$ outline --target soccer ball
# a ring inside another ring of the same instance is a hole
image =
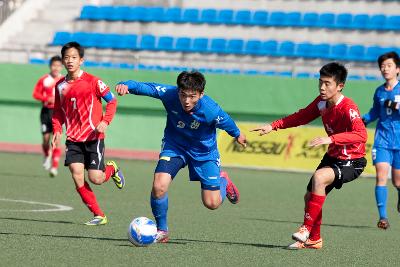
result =
[[[155,242],[157,233],[157,227],[155,223],[156,222],[154,222],[148,218],[144,217],[140,217],[133,219],[129,226],[128,233],[128,238],[130,242],[136,246],[147,246]]]

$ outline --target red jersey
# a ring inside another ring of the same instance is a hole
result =
[[[33,93],[33,98],[42,102],[43,106],[43,107],[50,108],[50,109],[54,108],[55,86],[55,84],[63,77],[61,76],[54,78],[49,74],[46,74],[39,79],[34,88]]]
[[[321,116],[326,132],[332,141],[328,148],[328,155],[335,158],[346,160],[360,158],[365,156],[365,144],[367,140],[367,131],[360,117],[357,105],[349,98],[342,96],[335,105],[331,107],[327,107],[327,102],[323,100],[318,96],[311,104],[295,113],[284,118],[277,120],[272,123],[272,127],[274,130],[300,126],[308,123],[320,116]]]
[[[75,80],[66,80],[66,77],[62,78],[56,85],[55,102],[53,118],[53,133],[62,133],[62,124],[66,123],[66,130],[67,140],[75,142],[82,142],[96,140],[104,138],[104,134],[95,131],[96,126],[103,120],[109,125],[116,111],[117,102],[115,98],[107,103],[105,114],[103,116],[102,97],[106,96],[110,91],[109,87],[98,78],[81,70],[79,77]]]

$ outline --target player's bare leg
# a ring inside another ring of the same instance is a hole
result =
[[[45,170],[50,170],[51,166],[51,162],[50,143],[50,137],[51,137],[50,133],[44,133],[42,136],[42,148],[44,155],[43,168],[44,166]]]
[[[390,225],[388,221],[386,210],[387,198],[387,180],[390,168],[390,167],[389,163],[384,162],[380,162],[375,164],[376,174],[376,183],[375,192],[376,200],[380,218],[377,224],[378,228],[386,230],[390,227]]]
[[[97,202],[96,197],[94,193],[91,189],[89,184],[85,180],[84,174],[85,168],[83,163],[71,163],[69,166],[72,176],[74,182],[76,186],[76,189],[82,200],[89,209],[94,215],[93,219],[85,223],[87,225],[103,225],[107,223],[107,218],[103,212],[100,208]]]
[[[59,139],[55,144],[55,148],[54,146],[52,150],[53,151],[51,157],[51,167],[49,171],[50,177],[54,177],[58,175],[58,164],[60,159],[61,153],[61,143]],[[49,137],[50,139],[50,135],[49,133]]]
[[[103,170],[89,169],[88,172],[88,177],[91,182],[97,185],[100,185],[106,182],[111,178],[113,178],[114,183],[116,184],[117,188],[121,189],[123,188],[125,184],[125,180],[123,174],[114,161],[107,162],[104,172]]]
[[[216,191],[208,190],[203,190],[201,191],[202,201],[204,205],[204,206],[211,210],[214,210],[218,208],[222,203],[222,199],[221,195],[220,190],[214,190]]]
[[[397,209],[397,210],[400,214],[400,169],[396,169],[392,168],[392,182],[395,188],[396,188],[398,192]]]
[[[158,230],[157,235],[156,242],[161,243],[165,243],[169,241],[169,235],[167,223],[168,201],[168,190],[170,185],[172,181],[172,176],[168,173],[161,172],[159,173],[155,173],[153,183],[151,195],[151,206],[154,217],[156,221]]]

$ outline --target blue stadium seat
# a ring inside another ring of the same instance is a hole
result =
[[[113,21],[123,21],[128,19],[130,11],[131,10],[129,6],[118,6],[114,8],[112,13],[108,15],[108,20]]]
[[[95,35],[95,33],[77,32],[76,32],[71,35],[71,41],[73,41],[77,42],[81,45],[85,47],[91,47],[95,46],[95,43],[93,42],[93,38]]]
[[[400,31],[400,16],[398,15],[393,15],[395,16],[391,16],[387,17],[386,23],[384,28],[387,30]]]
[[[308,42],[303,42],[305,43],[301,43],[297,44],[295,54],[294,52],[294,56],[298,57],[302,57],[307,58],[311,56],[313,46],[312,44]]]
[[[210,52],[215,53],[225,53],[226,51],[226,46],[227,40],[222,38],[216,38],[211,40],[210,51]]]
[[[135,65],[134,67],[134,64],[128,63],[119,63],[118,66],[119,68],[124,69],[134,69]]]
[[[251,69],[249,70],[245,70],[244,73],[246,75],[260,75],[263,73],[258,70]]]
[[[282,71],[284,72],[280,72],[279,71],[278,76],[282,77],[291,78],[293,75],[293,73],[289,71]]]
[[[261,48],[261,44],[262,44],[260,40],[248,40],[245,46],[244,51],[245,54],[254,55],[256,55],[260,53]]]
[[[130,35],[120,35],[120,38],[118,42],[114,44],[114,48],[117,49],[128,49],[133,50],[138,49],[138,44],[137,39],[138,39],[137,35],[133,34],[128,34]]]
[[[279,46],[277,54],[279,56],[290,57],[294,56],[295,49],[295,45],[294,42],[290,41],[283,41]]]
[[[44,59],[34,58],[30,58],[29,61],[30,64],[40,64],[40,65],[44,64],[48,64],[48,61]]]
[[[56,32],[53,39],[52,45],[58,46],[56,45],[62,46],[66,43],[68,43],[71,39],[71,34],[68,32]]]
[[[312,75],[310,73],[306,72],[300,72],[296,74],[295,77],[298,78],[312,78]]]
[[[371,75],[366,75],[365,74],[364,79],[368,81],[373,81],[380,80],[380,77]]]
[[[332,13],[324,13],[320,14],[317,24],[317,27],[326,28],[332,28],[334,27],[335,19],[335,15]]]
[[[177,39],[176,42],[174,49],[175,51],[186,52],[190,52],[191,50],[191,39],[187,37],[181,37]]]
[[[98,12],[98,8],[99,7],[90,5],[86,5],[82,7],[79,19],[84,20],[94,20],[96,16],[94,15]]]
[[[347,55],[348,48],[346,44],[335,44],[337,45],[332,45],[331,50],[329,56],[330,59],[337,60],[341,60],[346,59]]]
[[[312,50],[310,56],[316,58],[329,59],[330,45],[326,43],[323,43],[319,44],[313,45]]]
[[[309,13],[305,13],[302,20],[300,25],[303,27],[316,27],[318,22],[319,15],[317,13],[311,12]]]
[[[237,10],[234,18],[234,22],[235,24],[246,25],[250,25],[251,23],[251,11],[249,10]]]
[[[147,8],[140,6],[136,6],[134,7],[130,7],[130,10],[125,20],[134,22],[135,21],[139,21],[144,17],[147,12]]]
[[[284,26],[297,27],[301,25],[301,13],[299,12],[291,12],[287,13],[284,19],[284,23],[283,24]]]
[[[163,20],[166,22],[173,22],[178,23],[182,22],[182,9],[178,7],[173,7],[166,9],[165,14]]]
[[[285,24],[286,14],[286,13],[279,11],[274,11],[276,12],[271,12],[268,21],[268,25],[271,26],[283,26]]]
[[[165,11],[163,7],[148,7],[147,10],[143,16],[140,20],[146,22],[162,22],[164,21],[164,17]]]
[[[116,43],[118,43],[121,38],[121,35],[117,34],[105,34],[103,37],[102,41],[97,44],[96,46],[97,48],[106,49],[113,49]]]
[[[275,76],[278,74],[274,71],[270,70],[268,71],[262,72],[263,75],[268,76]]]
[[[352,22],[353,18],[352,14],[348,13],[341,13],[343,14],[338,14],[336,18],[336,22],[334,25],[335,28],[342,29],[347,29],[351,27]]]
[[[195,24],[200,22],[199,14],[200,16],[200,14],[198,9],[194,9],[190,8],[191,9],[185,9],[183,12],[182,18],[182,22],[187,23],[191,23]]]
[[[277,55],[278,46],[278,42],[275,40],[270,40],[263,42],[260,49],[259,53],[260,55],[275,56]]]
[[[369,15],[365,14],[356,14],[358,15],[354,15],[353,20],[351,24],[351,28],[354,29],[366,29],[368,23],[370,18],[369,19]]]
[[[382,47],[378,46],[368,46],[366,50],[364,59],[367,61],[377,61],[378,57],[381,55],[383,50]]]
[[[147,34],[148,35],[142,35],[140,42],[140,44],[139,48],[145,50],[155,50],[155,46],[156,40],[155,36]]]
[[[193,45],[191,49],[192,52],[205,53],[209,52],[208,51],[208,39],[206,38],[195,38],[193,41]]]
[[[251,24],[254,25],[262,26],[266,26],[268,22],[268,12],[260,10],[254,12],[253,17],[251,21]]]
[[[217,10],[215,9],[205,9],[201,11],[200,22],[202,23],[213,24],[217,24]]]
[[[362,80],[362,77],[359,75],[349,75],[348,78],[348,80]]]
[[[233,24],[233,10],[229,9],[223,9],[219,11],[217,19],[217,22],[221,24]]]
[[[365,54],[365,47],[361,45],[353,45],[348,48],[348,53],[346,59],[352,61],[360,61],[364,60]]]
[[[386,22],[386,16],[382,14],[377,14],[379,15],[375,15],[371,16],[367,25],[366,28],[370,30],[385,30]]]
[[[109,20],[109,18],[110,14],[114,13],[114,7],[112,6],[102,6],[100,7],[99,7],[97,15],[95,18],[97,20]]]
[[[231,54],[242,54],[243,52],[244,41],[241,39],[232,39],[228,41],[227,45],[226,52]]]
[[[173,49],[174,42],[174,38],[170,36],[161,36],[158,40],[157,46],[157,50],[170,51],[174,50]]]
[[[84,62],[84,66],[87,67],[99,67],[100,65],[100,63],[94,61],[86,60]]]
[[[91,34],[90,34],[88,39],[87,42],[88,42],[87,46],[90,47],[102,48],[101,45],[105,39],[106,39],[108,34],[104,33],[93,33]]]

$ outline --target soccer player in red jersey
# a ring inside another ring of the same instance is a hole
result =
[[[61,150],[58,145],[57,147],[53,149],[52,153],[50,153],[50,141],[52,129],[52,117],[54,105],[55,84],[62,78],[61,72],[62,68],[62,62],[61,57],[57,56],[53,56],[49,62],[50,73],[43,75],[37,82],[34,88],[33,93],[33,98],[43,103],[40,115],[42,138],[42,147],[44,155],[44,159],[43,166],[46,170],[50,171],[50,176],[53,177],[57,175],[58,164],[61,154]]]
[[[322,209],[326,196],[333,188],[340,189],[344,183],[350,182],[359,177],[366,165],[365,152],[365,144],[367,140],[367,132],[359,113],[358,107],[353,101],[342,94],[348,72],[344,66],[335,62],[324,65],[320,70],[319,87],[319,96],[306,107],[286,117],[252,130],[257,132],[261,135],[267,134],[273,130],[295,127],[306,124],[321,116],[328,137],[317,137],[310,141],[310,146],[314,147],[322,145],[329,145],[327,151],[309,182],[305,196],[305,212],[303,225],[291,236],[296,242],[290,245],[288,249],[296,249],[309,248],[318,249],[322,248],[322,239],[320,233],[320,228],[322,221]]]
[[[107,223],[107,218],[97,203],[96,196],[85,179],[83,170],[87,169],[89,180],[93,183],[99,185],[107,181],[112,177],[117,187],[120,189],[124,186],[125,182],[123,175],[114,161],[108,161],[105,167],[104,162],[104,145],[105,131],[112,120],[116,111],[117,101],[107,85],[98,78],[88,73],[82,71],[80,67],[84,60],[84,49],[76,42],[70,42],[63,46],[61,51],[63,64],[68,72],[66,76],[59,81],[56,85],[54,113],[52,121],[53,125],[53,134],[52,145],[56,146],[60,139],[62,134],[62,125],[65,124],[66,128],[66,151],[65,166],[68,166],[72,175],[77,191],[85,204],[94,215],[94,218],[86,223],[86,225],[102,225]],[[102,103],[102,99],[107,102],[105,114],[103,114]]]

